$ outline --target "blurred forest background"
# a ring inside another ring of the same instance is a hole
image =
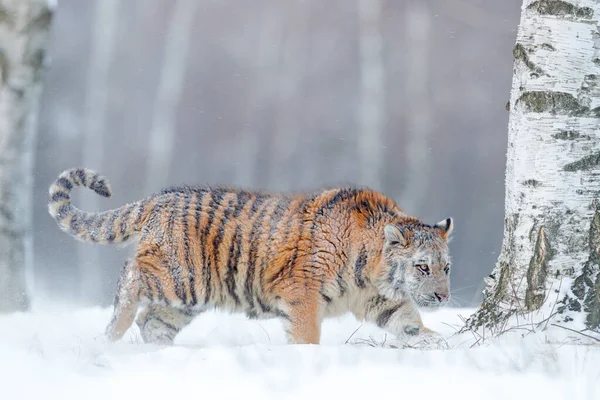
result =
[[[513,60],[512,53],[522,0],[60,0],[53,24],[50,50],[51,62],[45,76],[36,159],[34,228],[36,299],[54,298],[81,303],[108,305],[112,300],[119,271],[130,250],[82,244],[61,232],[46,211],[47,188],[63,169],[80,166],[96,169],[109,178],[115,195],[106,201],[80,189],[75,195],[75,205],[88,211],[108,209],[146,196],[162,187],[183,184],[219,184],[287,191],[310,190],[321,186],[350,183],[370,186],[394,198],[409,213],[432,223],[452,215],[457,226],[451,246],[455,296],[464,306],[479,301],[483,277],[490,273],[498,256],[503,233],[504,175],[508,114],[504,107],[509,98]]]

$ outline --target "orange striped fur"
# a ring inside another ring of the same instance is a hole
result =
[[[425,331],[415,305],[434,306],[445,302],[449,295],[449,261],[447,239],[453,225],[450,218],[432,227],[406,215],[392,200],[381,194],[365,188],[334,188],[307,194],[286,195],[234,189],[199,187],[172,188],[114,210],[98,213],[86,213],[71,205],[70,192],[75,186],[85,186],[104,196],[110,196],[110,188],[104,178],[87,169],[72,169],[62,173],[50,189],[49,211],[62,230],[81,240],[102,243],[135,242],[135,252],[124,268],[118,284],[113,318],[107,329],[107,335],[114,340],[119,339],[132,324],[139,306],[144,307],[137,318],[144,340],[154,342],[171,342],[177,333],[199,313],[213,307],[233,312],[243,312],[251,318],[279,317],[284,320],[291,343],[318,343],[322,318],[351,312],[359,318],[371,321],[396,334],[414,334]]]

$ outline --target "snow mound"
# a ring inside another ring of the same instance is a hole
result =
[[[424,314],[425,325],[441,333],[447,340],[447,350],[425,350],[417,344],[405,344],[372,325],[358,323],[351,315],[327,321],[322,328],[322,345],[287,345],[280,323],[276,320],[251,321],[242,316],[212,312],[201,315],[179,335],[174,346],[168,347],[143,344],[134,326],[120,343],[107,343],[102,334],[110,316],[110,310],[98,308],[70,308],[62,306],[49,306],[29,312],[0,316],[0,399],[164,399],[168,398],[269,399],[305,399],[309,396],[340,398],[385,398],[502,399],[584,399],[596,400],[600,398],[600,347],[548,344],[538,336],[471,349],[467,335],[452,336],[461,322],[460,315],[468,316],[472,310],[450,308]]]

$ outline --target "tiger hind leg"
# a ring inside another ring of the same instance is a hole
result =
[[[145,343],[150,343],[164,345],[168,345],[172,344],[174,339],[177,334],[195,318],[201,311],[193,311],[190,309],[182,309],[167,305],[156,303],[151,303],[139,313],[136,319],[136,323],[140,329],[141,335]]]
[[[115,341],[121,338],[132,324],[136,314],[140,300],[140,286],[139,271],[134,263],[128,260],[123,268],[117,284],[117,290],[114,301],[114,308],[112,318],[106,329],[106,335],[110,341]]]

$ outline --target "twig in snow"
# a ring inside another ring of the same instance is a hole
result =
[[[575,330],[567,327],[556,324],[552,324],[550,325],[554,326],[570,331],[581,335],[592,339],[598,342],[600,342],[600,339],[584,333],[580,331]]]
[[[362,323],[348,338],[345,342],[344,344],[348,344],[348,343],[350,340],[358,331],[363,325]]]

